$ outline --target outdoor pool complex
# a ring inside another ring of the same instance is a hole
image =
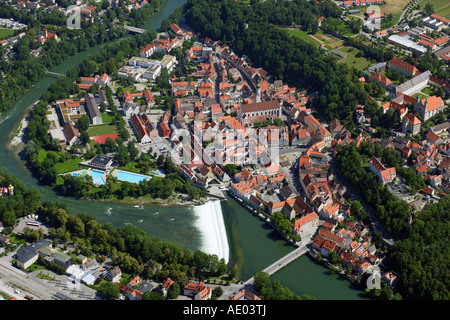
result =
[[[105,182],[102,177],[104,173],[103,171],[93,170],[88,173],[91,177],[92,176],[94,184],[103,185],[105,184]]]
[[[118,180],[130,182],[134,183],[138,183],[141,181],[146,180],[149,178],[147,177],[129,172],[119,171],[118,173],[117,171],[116,177]]]
[[[104,172],[96,170],[91,170],[93,171],[86,171],[82,173],[84,174],[76,173],[72,173],[72,176],[80,176],[84,177],[86,174],[90,175],[93,179],[93,183],[99,185],[104,185],[105,183],[105,182],[102,177],[104,173]]]

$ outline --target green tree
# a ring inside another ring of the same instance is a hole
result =
[[[261,271],[255,275],[254,280],[253,286],[256,291],[260,293],[263,293],[265,289],[269,287],[271,282],[271,280],[269,274],[265,272]]]
[[[117,299],[119,296],[119,289],[118,285],[108,281],[102,281],[100,284],[99,291],[104,295],[106,299],[111,300]]]
[[[78,119],[77,124],[77,126],[80,131],[85,131],[89,128],[90,124],[90,119],[88,115],[83,115]]]

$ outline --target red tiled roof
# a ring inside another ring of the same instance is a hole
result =
[[[400,68],[410,72],[410,73],[414,74],[418,72],[418,69],[414,66],[402,60],[398,59],[395,57],[394,57],[388,62]]]

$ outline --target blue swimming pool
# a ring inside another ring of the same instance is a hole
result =
[[[88,173],[91,177],[92,176],[94,184],[103,185],[105,184],[105,182],[102,177],[104,173],[105,172],[97,170],[93,170]]]
[[[116,177],[118,180],[130,182],[135,183],[139,183],[140,181],[147,180],[148,178],[144,176],[132,173],[131,172],[119,171],[116,175]]]

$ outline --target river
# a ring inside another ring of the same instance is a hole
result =
[[[28,187],[36,187],[42,195],[43,201],[60,201],[66,204],[70,214],[83,212],[93,216],[101,223],[119,227],[128,222],[141,228],[150,236],[156,236],[165,241],[169,241],[181,247],[193,250],[203,249],[202,238],[195,224],[196,218],[193,206],[175,206],[147,205],[137,208],[131,205],[88,200],[79,200],[58,195],[48,186],[39,185],[18,155],[16,150],[9,148],[11,138],[10,134],[21,120],[25,112],[56,79],[47,75],[27,92],[6,112],[0,116],[0,166],[19,179]],[[239,260],[239,278],[246,280],[293,249],[274,231],[239,205],[233,198],[221,203],[222,210],[230,247],[230,260],[234,261]],[[297,294],[308,294],[321,299],[360,299],[358,292],[350,287],[349,282],[340,280],[335,276],[328,275],[325,268],[317,265],[307,256],[303,256],[273,276]],[[184,4],[187,0],[167,0],[157,15],[143,27],[158,29],[162,21],[168,17],[175,9]],[[72,57],[51,71],[64,74],[71,68],[77,65],[89,54],[99,52],[104,44],[89,49]]]

